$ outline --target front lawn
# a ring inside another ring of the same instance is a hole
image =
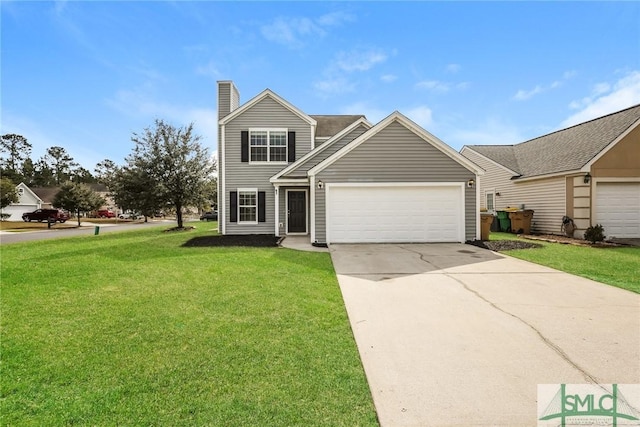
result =
[[[325,253],[308,253],[279,248],[181,247],[186,240],[211,233],[211,224],[193,223],[197,231],[164,233],[163,228],[1,246],[2,289],[0,407],[3,425],[101,425],[340,426],[377,425],[375,412],[329,255]]]
[[[615,286],[635,292],[640,294],[640,247],[594,247],[545,242],[536,240],[531,242],[543,244],[543,248],[504,251],[505,254],[587,278],[603,283]],[[517,238],[514,234],[504,233],[491,233],[490,240],[500,240]]]

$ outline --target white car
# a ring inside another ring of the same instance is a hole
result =
[[[128,213],[122,213],[118,215],[118,218],[121,219],[132,219],[134,220],[138,218],[138,215],[134,213],[130,213],[130,212]]]

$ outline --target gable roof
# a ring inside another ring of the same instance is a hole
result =
[[[269,180],[272,182],[276,182],[283,176],[289,174],[308,161],[311,161],[315,156],[324,151],[347,134],[361,125],[364,125],[369,130],[373,125],[363,116],[350,116],[359,118],[349,125],[345,127],[331,138],[324,143],[318,146],[313,150],[310,151],[305,155],[275,175]]]
[[[43,203],[47,203],[49,204],[53,203],[53,201],[56,195],[60,190],[60,187],[34,187],[30,189],[34,193],[41,199]]]
[[[241,106],[230,113],[219,121],[219,125],[224,125],[232,120],[264,99],[268,97],[272,99],[311,125],[316,126],[316,120],[315,120],[287,101],[269,89],[265,89],[265,90]]]
[[[337,134],[356,121],[360,119],[366,119],[365,115],[310,115],[317,123],[315,138],[330,138]]]
[[[32,189],[23,182],[20,182],[16,187],[16,189],[21,188],[22,188],[24,192],[25,190],[33,196],[33,198],[37,200],[41,203],[43,202],[42,198],[37,195]]]
[[[518,178],[524,178],[580,170],[600,153],[614,145],[625,134],[640,123],[640,104],[635,106],[558,131],[514,145],[470,145],[466,147],[518,174]]]
[[[479,175],[485,174],[483,170],[439,139],[421,127],[399,112],[395,111],[370,129],[326,159],[308,171],[308,176],[315,175],[326,168],[375,135],[396,121],[408,129],[446,155],[467,169]]]

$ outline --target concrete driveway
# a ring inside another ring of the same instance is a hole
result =
[[[363,244],[359,245],[330,245],[330,252],[377,411],[381,426],[532,426],[537,424],[537,384],[570,384],[599,383],[640,384],[640,295],[464,244]]]

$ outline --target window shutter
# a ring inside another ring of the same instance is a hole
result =
[[[241,162],[249,162],[249,132],[247,131],[241,131]]]
[[[266,193],[262,191],[258,191],[258,222],[266,222]]]
[[[230,222],[237,222],[237,216],[238,212],[237,205],[238,200],[237,193],[236,191],[231,191],[230,194],[230,204],[229,202],[230,210]]]
[[[297,134],[293,131],[289,132],[288,133],[288,162],[293,163],[291,162],[295,162],[296,158],[295,147],[295,136]]]

